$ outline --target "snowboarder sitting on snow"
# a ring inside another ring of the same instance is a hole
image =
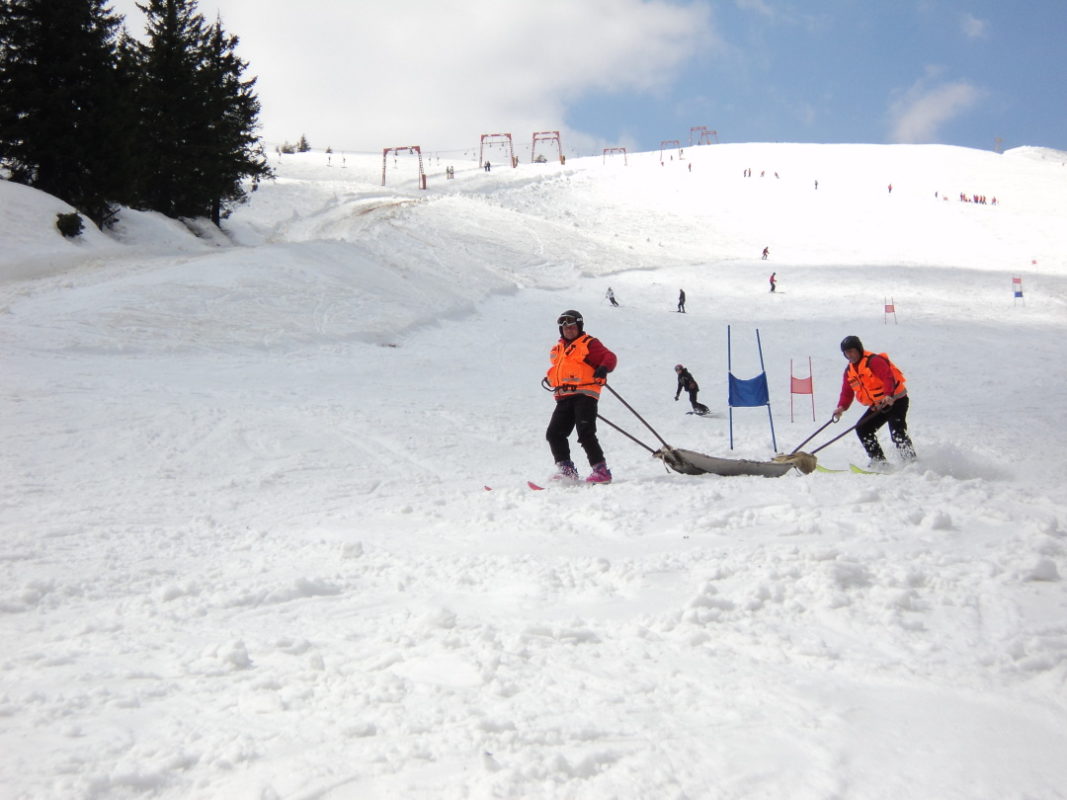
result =
[[[856,428],[856,432],[873,466],[885,465],[886,459],[877,437],[877,430],[888,422],[891,438],[903,459],[908,462],[916,457],[913,445],[908,435],[906,417],[909,405],[905,377],[885,353],[879,354],[864,350],[861,339],[851,334],[843,339],[840,348],[849,363],[844,372],[842,388],[837,408],[833,412],[833,421],[839,420],[843,412],[849,408],[854,398],[864,405],[871,407],[868,416]]]
[[[678,364],[674,367],[677,375],[677,385],[676,394],[674,399],[678,402],[680,393],[684,390],[688,393],[693,412],[697,414],[706,414],[709,410],[707,406],[697,401],[697,396],[699,389],[698,383],[683,365]]]
[[[566,310],[557,318],[560,338],[550,352],[551,364],[543,384],[554,392],[556,404],[545,434],[558,470],[552,480],[579,481],[579,474],[570,456],[569,436],[576,428],[578,441],[584,449],[592,470],[586,481],[592,483],[611,483],[612,477],[596,434],[597,411],[599,396],[608,374],[615,369],[618,358],[597,339],[584,332],[584,319],[578,311]]]

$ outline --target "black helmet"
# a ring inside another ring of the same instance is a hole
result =
[[[840,346],[842,352],[851,349],[856,349],[861,353],[865,352],[860,338],[854,335],[849,335],[844,338],[841,343]]]
[[[681,364],[677,364],[674,369],[675,369],[676,373],[680,373],[681,372],[685,369],[683,365]]]
[[[563,334],[562,328],[564,324],[575,323],[577,324],[579,334],[584,333],[584,320],[580,312],[570,309],[561,313],[557,320],[561,337]]]

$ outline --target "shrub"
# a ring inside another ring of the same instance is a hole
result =
[[[77,213],[57,213],[56,227],[65,238],[73,238],[78,236],[82,233],[84,226],[82,217]]]

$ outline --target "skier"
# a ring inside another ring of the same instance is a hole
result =
[[[680,289],[678,301],[678,306],[677,311],[681,313],[686,313],[685,307],[686,299],[686,295],[684,289]]]
[[[618,307],[619,305],[616,300],[613,291],[611,287],[608,287],[607,291],[605,296],[610,302],[613,307]]]
[[[776,272],[772,272],[769,278],[770,290],[768,290],[772,293],[776,291]]]
[[[850,406],[854,397],[863,405],[870,406],[873,413],[856,427],[856,433],[870,460],[869,467],[885,466],[886,460],[877,438],[877,430],[888,422],[891,438],[903,459],[908,462],[916,457],[913,445],[908,434],[906,418],[909,402],[905,377],[885,353],[877,354],[865,350],[861,341],[856,335],[843,338],[840,348],[849,363],[844,372],[842,388],[837,408],[832,412],[835,423]]]
[[[697,401],[697,395],[699,391],[699,385],[693,377],[683,365],[678,364],[674,367],[677,375],[677,386],[674,400],[678,402],[680,393],[684,390],[688,393],[693,412],[700,415],[710,412],[707,406]]]
[[[601,389],[609,373],[616,367],[617,357],[597,339],[584,332],[584,319],[578,311],[566,310],[557,318],[560,338],[549,353],[551,363],[543,383],[554,392],[556,404],[545,434],[558,470],[553,480],[575,482],[579,480],[579,474],[570,456],[569,435],[577,428],[577,441],[584,449],[593,472],[585,479],[590,483],[611,483],[612,477],[596,434],[597,408]]]
[[[769,247],[764,247],[762,253],[762,260],[767,260],[769,256]]]

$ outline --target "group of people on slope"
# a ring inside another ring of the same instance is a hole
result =
[[[550,365],[542,384],[554,394],[555,406],[545,435],[557,468],[554,480],[576,482],[580,480],[579,472],[571,457],[569,437],[574,431],[592,469],[585,481],[592,483],[611,483],[612,476],[597,436],[597,409],[601,391],[618,362],[617,356],[598,339],[585,332],[584,319],[580,312],[569,308],[557,317],[559,338],[549,353]],[[904,461],[915,459],[915,451],[907,430],[908,394],[904,375],[885,353],[867,352],[858,336],[850,335],[841,340],[840,350],[848,362],[844,372],[841,391],[832,419],[836,423],[856,399],[867,409],[854,429],[873,466],[886,463],[885,455],[878,441],[877,431],[888,424],[891,439]],[[694,413],[708,414],[709,408],[696,400],[700,386],[683,364],[676,364],[675,369],[677,379],[676,402],[682,391],[687,391]]]
[[[680,289],[677,304],[677,312],[682,313],[686,313],[686,294],[684,289]],[[620,306],[610,285],[605,293],[605,297],[614,308]],[[777,284],[776,272],[772,272],[769,278],[770,288],[770,292],[775,292]]]

